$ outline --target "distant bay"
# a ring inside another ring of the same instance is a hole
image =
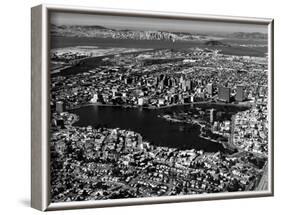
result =
[[[103,48],[109,47],[111,48],[115,47],[130,48],[146,48],[163,49],[186,50],[190,48],[194,48],[196,47],[200,48],[221,49],[223,54],[242,56],[247,56],[264,57],[267,52],[267,47],[250,47],[232,46],[228,47],[218,46],[210,46],[204,45],[205,41],[177,41],[173,42],[165,40],[141,40],[123,39],[101,38],[77,37],[71,37],[51,36],[51,48],[60,48],[78,46],[97,46]],[[235,44],[237,43],[241,43],[241,40],[231,40],[231,43]],[[253,44],[253,41],[249,41],[249,44]]]

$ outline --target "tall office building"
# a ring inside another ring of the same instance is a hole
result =
[[[60,101],[57,101],[56,104],[56,112],[60,113],[64,112],[64,102]]]
[[[93,103],[97,103],[98,101],[98,94],[96,93],[94,93],[92,98],[91,101]]]
[[[214,84],[211,83],[207,84],[206,89],[208,94],[212,96],[213,96],[213,85]]]
[[[213,109],[210,109],[210,123],[212,124],[213,123],[215,119],[214,115],[215,113],[215,109],[211,108]]]
[[[184,83],[184,77],[182,75],[179,80],[179,81],[181,84]]]
[[[143,106],[144,104],[144,98],[140,97],[142,98],[138,98],[138,105]]]
[[[187,80],[186,83],[187,90],[192,90],[193,86],[192,85],[192,81],[191,80]]]
[[[235,100],[240,102],[244,101],[245,97],[244,90],[244,86],[240,85],[241,86],[237,86],[237,92],[236,93]]]
[[[187,85],[185,81],[184,81],[180,83],[181,85],[181,87],[183,91],[187,91]]]
[[[190,102],[194,102],[194,95],[191,95],[190,98]]]
[[[115,98],[116,97],[117,89],[113,88],[112,91],[112,97]]]
[[[230,101],[230,88],[221,86],[218,88],[218,96],[219,100],[224,102],[229,103]]]
[[[140,150],[141,149],[142,151],[143,147],[143,144],[142,137],[139,133],[137,136],[137,144]]]
[[[89,101],[93,103],[102,102],[104,101],[103,96],[103,95],[98,93],[94,93],[92,99]]]

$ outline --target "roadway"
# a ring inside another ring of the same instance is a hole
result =
[[[263,174],[260,180],[258,185],[255,190],[259,190],[259,191],[263,190],[267,190],[268,188],[268,162],[266,162],[266,164],[264,166],[263,170]]]

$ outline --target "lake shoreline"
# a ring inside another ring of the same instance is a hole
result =
[[[200,137],[200,125],[192,123],[183,125],[176,123],[167,122],[167,121],[159,118],[158,115],[163,113],[170,108],[172,109],[179,110],[184,109],[192,104],[177,105],[169,106],[160,109],[156,108],[151,109],[135,107],[128,107],[124,108],[122,105],[102,104],[87,104],[67,110],[71,113],[77,114],[80,120],[72,125],[85,127],[89,125],[95,127],[117,128],[134,131],[141,134],[144,138],[144,139],[157,146],[164,146],[173,148],[202,150],[208,152],[219,152],[217,151],[225,152],[226,148],[222,144],[215,141]],[[223,104],[202,102],[193,104],[195,105],[204,106],[204,108],[209,109],[209,105],[216,105],[216,107],[222,111],[224,110]],[[240,108],[236,109],[238,105],[228,104],[234,113],[238,112]],[[243,104],[242,109],[246,108]]]
[[[120,105],[108,104],[96,103],[92,103],[84,104],[69,108],[67,110],[71,111],[79,109],[85,107],[91,106],[110,107],[119,107],[125,109],[140,109],[155,110],[166,109],[176,107],[180,107],[196,105],[202,105],[206,104],[211,105],[225,106],[236,107],[243,107],[247,108],[251,107],[250,105],[242,104],[234,104],[218,102],[203,101],[201,102],[197,102],[180,104],[176,104],[163,106],[157,107],[149,107],[133,105]]]

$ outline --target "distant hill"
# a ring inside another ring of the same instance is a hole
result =
[[[109,29],[105,27],[104,26],[94,25],[82,25],[84,26],[78,25],[59,25],[51,24],[51,28],[54,29],[59,28],[59,29],[74,28],[72,29],[76,28],[91,29]]]
[[[236,32],[228,35],[231,36],[229,37],[240,39],[267,39],[267,34],[258,32]]]
[[[108,28],[101,26],[95,25],[91,26],[89,25],[85,26],[69,25],[63,25],[59,26],[55,25],[51,25],[51,35],[54,36],[77,37],[85,37],[106,38],[123,39],[146,40],[159,40],[180,41],[191,41],[196,40],[198,41],[210,39],[210,37],[197,34],[193,34],[185,32],[171,32],[155,30],[156,31],[130,30],[126,29],[120,30]]]
[[[204,44],[208,46],[217,46],[230,47],[230,45],[228,44],[226,44],[220,41],[214,40],[210,40],[204,43]]]
[[[85,29],[104,29],[102,30],[109,29],[103,26],[95,25],[87,25],[82,27]],[[80,27],[82,26],[78,26],[76,27]]]

